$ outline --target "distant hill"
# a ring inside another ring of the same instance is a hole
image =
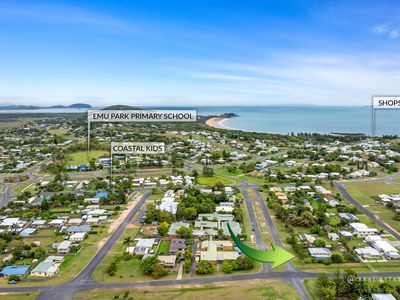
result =
[[[125,105],[113,105],[103,108],[103,110],[141,110],[141,108],[134,107]]]
[[[69,105],[71,106],[67,106],[70,108],[91,108],[92,106],[88,104],[82,103],[76,103],[74,104]]]
[[[57,105],[46,107],[37,106],[31,105],[20,105],[4,104],[0,104],[0,110],[27,110],[46,109],[51,109],[58,108],[56,109],[71,108],[91,108],[92,106],[88,104],[82,103],[77,103],[67,106],[61,105]]]

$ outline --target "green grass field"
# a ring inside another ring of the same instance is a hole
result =
[[[143,281],[156,280],[149,276],[143,275],[140,269],[141,260],[139,258],[135,257],[127,261],[123,260],[123,259],[117,263],[117,270],[114,276],[111,276],[105,272],[107,268],[116,256],[122,256],[127,246],[123,244],[125,237],[129,236],[134,239],[138,233],[139,228],[130,226],[121,236],[93,274],[95,280],[101,282],[128,282]],[[161,280],[175,279],[177,274],[173,271],[171,271],[170,274],[160,279]]]
[[[159,246],[157,254],[161,255],[162,254],[169,254],[170,244],[171,242],[167,240],[165,241],[161,241]]]
[[[363,206],[369,206],[366,208],[373,213],[381,220],[399,232],[400,232],[400,222],[395,220],[394,221],[395,212],[386,207],[380,203],[375,201],[372,197],[380,194],[393,194],[400,193],[400,184],[392,184],[381,182],[376,182],[372,183],[362,183],[346,184],[345,187],[351,196]]]
[[[70,164],[75,165],[84,164],[88,163],[90,159],[94,158],[97,159],[100,157],[109,157],[109,153],[108,151],[96,150],[91,150],[89,154],[89,159],[88,161],[88,156],[86,151],[81,151],[70,154]]]
[[[75,256],[66,256],[64,261],[61,265],[59,274],[54,277],[50,279],[46,279],[40,280],[35,279],[34,281],[29,277],[24,281],[19,283],[18,286],[37,286],[62,284],[71,280],[75,276],[82,271],[85,266],[86,266],[96,253],[98,250],[98,243],[102,240],[108,235],[108,229],[104,226],[100,226],[94,229],[98,234],[91,234],[82,242],[79,244],[82,246],[82,250]],[[43,245],[49,245],[53,243],[54,237],[55,236],[49,237],[37,238],[38,239],[32,238],[32,241],[36,240],[40,240]],[[0,280],[0,286],[3,287],[8,286],[7,281],[5,280]]]
[[[33,300],[37,298],[39,294],[39,292],[27,292],[23,293],[0,293],[0,299],[5,300]]]
[[[399,268],[399,263],[395,261],[391,262],[375,263],[349,263],[333,264],[326,266],[322,264],[316,263],[301,263],[298,258],[294,258],[292,262],[297,268],[303,271],[319,273],[334,272],[338,268],[343,269],[350,268],[355,271],[361,273],[366,273],[393,272]],[[285,249],[295,255],[291,245],[287,244],[286,239],[290,235],[285,228],[285,224],[275,218],[273,212],[271,211],[274,224],[285,247]],[[370,226],[374,225],[371,220],[367,217],[363,215],[357,215],[360,219],[360,221]],[[292,227],[296,233],[296,235],[304,233],[309,233],[309,229],[301,227]],[[327,244],[333,243],[326,236],[320,239],[324,239]],[[355,245],[361,242],[361,239],[350,241],[350,245],[352,242]]]
[[[225,167],[219,167],[221,168],[216,168],[215,171],[218,175],[219,174],[227,176],[239,176],[243,174],[243,171],[239,169],[235,170],[235,172],[229,172],[227,168]]]
[[[258,300],[265,299],[296,300],[300,298],[292,286],[284,282],[276,280],[245,280],[236,282],[226,282],[203,285],[180,285],[161,287],[146,287],[134,289],[129,289],[129,296],[133,296],[136,299],[167,300],[202,299],[207,300],[218,299],[241,300]],[[95,289],[89,291],[81,292],[75,295],[75,299],[110,299],[118,295],[120,297],[128,290],[126,289]]]
[[[220,176],[207,177],[203,176],[200,176],[196,179],[198,180],[198,184],[201,185],[211,187],[215,185],[216,183],[220,182],[225,185],[232,185],[236,183],[236,180],[233,179]]]
[[[51,134],[59,136],[66,135],[69,131],[71,129],[67,128],[68,129],[64,128],[59,128],[61,129],[52,129],[46,130]]]

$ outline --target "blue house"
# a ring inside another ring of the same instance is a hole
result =
[[[72,226],[66,229],[65,232],[69,233],[67,234],[82,233],[80,232],[89,233],[91,230],[91,226],[89,225],[82,225],[78,226]]]
[[[36,228],[27,228],[23,229],[20,233],[20,236],[24,237],[28,237],[33,235],[36,231]]]

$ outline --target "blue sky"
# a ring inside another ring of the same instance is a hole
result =
[[[0,1],[0,103],[29,104],[65,104],[84,102],[99,106],[118,103],[137,105],[261,105],[276,104],[369,105],[373,95],[400,95],[400,1],[231,1],[220,0],[184,1],[121,0],[115,1]]]

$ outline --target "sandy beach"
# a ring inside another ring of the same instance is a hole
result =
[[[226,128],[222,126],[221,127],[220,122],[227,118],[220,116],[216,117],[214,117],[209,119],[205,122],[207,126],[208,126],[215,128],[224,129]]]

